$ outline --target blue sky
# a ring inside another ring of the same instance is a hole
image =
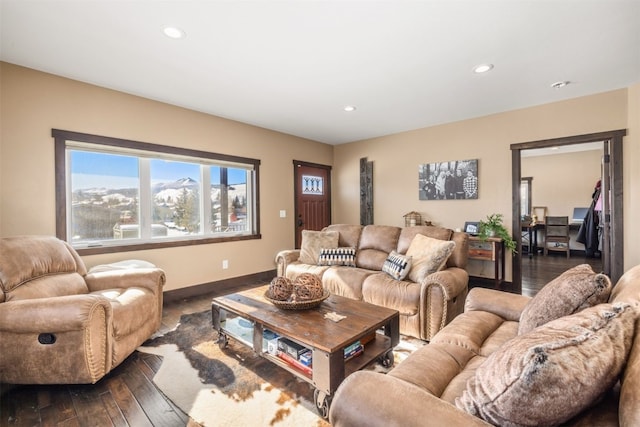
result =
[[[136,157],[112,154],[105,154],[72,150],[71,155],[71,171],[74,178],[74,189],[102,187],[115,188],[130,188],[137,187],[138,167],[138,161]],[[177,181],[182,178],[190,178],[200,181],[199,165],[191,163],[159,160],[153,159],[151,163],[152,183]],[[229,184],[246,183],[245,171],[240,169],[229,169]],[[212,184],[220,184],[218,171],[211,174]]]

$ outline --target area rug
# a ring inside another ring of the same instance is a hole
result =
[[[153,380],[159,389],[176,405],[198,423],[206,427],[241,426],[329,426],[328,422],[322,419],[316,410],[313,400],[313,387],[292,374],[261,357],[245,346],[231,339],[228,346],[222,350],[216,343],[217,334],[212,327],[210,310],[197,313],[182,315],[178,324],[174,329],[161,336],[148,340],[137,351],[159,355],[163,360],[161,366]],[[425,342],[404,336],[400,343],[393,351],[396,365]],[[367,369],[386,371],[378,363],[372,363]]]

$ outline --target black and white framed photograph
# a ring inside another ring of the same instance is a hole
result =
[[[478,199],[478,159],[460,160],[430,163],[419,165],[419,200],[425,200],[466,199]]]
[[[471,235],[477,235],[479,232],[479,222],[465,222],[464,228],[463,231]]]

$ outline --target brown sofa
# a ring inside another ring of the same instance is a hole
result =
[[[75,250],[66,242],[47,236],[20,236],[0,239],[0,382],[11,384],[71,384],[94,383],[118,365],[159,328],[162,314],[162,288],[165,282],[164,272],[147,262],[135,260],[93,267],[89,272]]]
[[[330,411],[330,421],[334,427],[357,426],[418,426],[431,425],[462,426],[513,425],[640,426],[640,336],[637,319],[640,296],[640,265],[625,273],[605,300],[588,308],[578,307],[577,312],[543,323],[534,329],[522,331],[520,318],[532,305],[529,297],[474,287],[468,294],[464,313],[456,318],[435,336],[430,343],[413,353],[387,374],[359,371],[347,377],[335,394]],[[557,345],[553,348],[538,343],[530,353],[516,353],[510,363],[498,363],[521,344],[545,334],[569,334],[564,347]],[[485,398],[476,408],[483,407],[480,414],[463,403],[469,396],[470,390],[485,394]],[[513,369],[517,363],[528,363],[528,355],[532,355],[538,365],[531,371]],[[529,386],[529,391],[514,397],[508,387]],[[543,422],[537,418],[567,417],[561,422]],[[524,421],[516,422],[499,418],[505,414],[515,418],[524,415]],[[605,326],[593,327],[592,323],[582,323],[588,318],[595,318]],[[547,294],[546,305],[565,299],[566,294],[551,300]],[[572,412],[565,412],[568,406],[577,403]],[[582,353],[562,354],[579,348]],[[553,372],[551,377],[535,377],[546,373]],[[518,405],[509,407],[507,401]]]
[[[338,247],[356,247],[355,267],[337,266],[322,266],[300,262],[300,250],[288,250],[279,252],[276,257],[277,275],[293,279],[303,273],[313,273],[321,276],[324,288],[335,294],[398,310],[400,314],[400,330],[402,334],[413,336],[428,341],[446,324],[463,311],[464,302],[468,289],[469,276],[466,270],[468,255],[468,235],[441,227],[431,226],[400,227],[380,225],[364,225],[335,224],[328,227],[323,231],[335,231],[339,233]],[[429,275],[418,284],[406,278],[402,280],[397,280],[382,272],[382,265],[393,250],[403,255],[407,252],[414,238],[418,234],[435,239],[455,242],[455,246],[443,269]]]

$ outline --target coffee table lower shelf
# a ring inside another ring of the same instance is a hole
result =
[[[333,395],[340,383],[350,374],[364,368],[372,362],[377,361],[387,368],[393,365],[393,347],[399,342],[399,322],[397,314],[383,320],[372,323],[371,327],[351,335],[350,341],[336,348],[329,349],[318,343],[314,344],[313,340],[303,340],[296,333],[288,334],[275,324],[259,320],[260,316],[254,312],[250,315],[240,310],[235,310],[225,304],[223,297],[212,300],[212,317],[213,327],[218,333],[217,343],[222,348],[227,346],[230,338],[253,349],[260,356],[286,370],[314,387],[314,397],[316,408],[322,417],[327,418]],[[281,355],[277,349],[277,342],[281,338],[311,352],[311,367],[307,367],[291,356]],[[360,340],[364,342],[362,352],[349,360],[345,360],[345,348]]]

